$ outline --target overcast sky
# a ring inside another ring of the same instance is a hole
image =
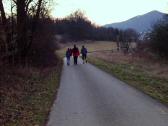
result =
[[[166,13],[168,13],[168,0],[55,0],[57,1],[57,5],[54,8],[52,12],[52,16],[57,17],[64,17],[68,15],[78,9],[79,9],[85,12],[85,14],[90,20],[99,25],[102,25],[115,22],[120,22],[128,19],[138,15],[144,14],[153,10],[157,10]]]

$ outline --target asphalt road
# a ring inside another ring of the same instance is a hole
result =
[[[57,98],[54,103],[50,113],[48,122],[46,126],[168,126],[168,108],[150,97],[130,86],[101,70],[97,68],[90,64],[81,64],[80,60],[80,64],[76,66],[73,65],[69,66],[64,65],[61,81],[61,85],[58,94]]]

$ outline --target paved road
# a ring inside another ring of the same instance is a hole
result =
[[[90,64],[81,64],[76,66],[72,65],[68,67],[65,65],[63,69],[61,81],[61,85],[58,94],[57,99],[54,104],[52,108],[47,126],[168,126],[168,108],[154,100],[148,96],[133,88],[112,76],[106,73]]]

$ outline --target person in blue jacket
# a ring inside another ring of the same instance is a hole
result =
[[[67,65],[69,66],[70,64],[71,50],[69,48],[68,48],[66,52]]]
[[[82,56],[83,64],[86,63],[87,63],[87,55],[88,51],[87,50],[83,45],[81,51]]]

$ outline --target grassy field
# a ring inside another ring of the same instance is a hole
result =
[[[0,110],[0,125],[3,126],[40,126],[45,125],[50,109],[55,98],[55,96],[58,86],[59,88],[59,83],[60,75],[62,67],[62,61],[60,61],[55,67],[41,68],[35,68],[31,67],[27,68],[13,68],[7,69],[5,68],[1,68],[0,77],[0,81],[1,85],[3,83],[0,88],[1,97]]]
[[[114,51],[104,52],[100,52],[95,52],[91,53],[88,55],[89,59],[89,62],[95,65],[105,71],[115,76],[121,80],[137,88],[156,99],[157,99],[166,104],[168,104],[168,65],[167,61],[165,62],[156,58],[150,58],[146,55],[134,54],[126,54],[126,55],[121,52]],[[107,50],[116,49],[116,43],[112,42],[108,42],[98,41],[99,42],[84,43],[84,44],[88,49],[90,52],[98,50]],[[63,46],[63,48],[57,52],[63,56],[67,47],[72,47],[73,44],[70,44]],[[81,43],[77,45],[80,47],[83,45],[83,43]]]
[[[87,42],[80,42],[76,44],[77,43],[75,43],[80,50],[83,44],[88,50],[90,52],[101,50],[109,50],[116,49],[116,43],[107,41],[97,41],[89,42],[85,41]],[[67,48],[73,48],[73,45],[75,44],[71,43],[66,43],[68,44],[63,44],[61,45],[61,49],[56,52],[62,57],[64,56]]]

